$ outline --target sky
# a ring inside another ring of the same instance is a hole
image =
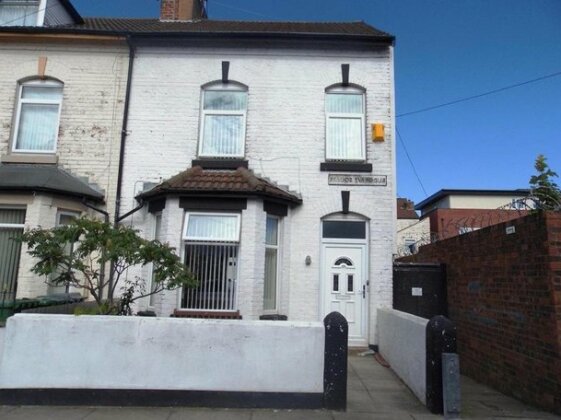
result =
[[[506,189],[527,188],[536,156],[544,153],[551,168],[561,175],[561,0],[218,0],[209,0],[208,5],[210,19],[247,20],[362,21],[396,36],[395,65],[397,129],[402,137],[397,140],[397,195],[418,202],[441,189]],[[82,16],[157,17],[159,12],[159,0],[72,0]],[[402,115],[522,83],[526,84],[452,105],[407,115]],[[535,82],[529,81],[559,73]]]

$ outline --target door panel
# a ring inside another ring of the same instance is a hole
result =
[[[334,311],[340,312],[347,320],[349,327],[349,339],[360,339],[365,338],[363,320],[366,307],[366,296],[363,292],[365,265],[365,247],[361,245],[354,246],[334,245],[324,244],[324,268],[325,314]]]

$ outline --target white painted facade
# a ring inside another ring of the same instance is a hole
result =
[[[248,98],[245,154],[250,170],[301,195],[304,204],[291,209],[282,221],[279,268],[279,299],[277,312],[295,321],[320,321],[328,311],[324,302],[329,287],[322,275],[327,262],[323,261],[321,227],[323,219],[329,216],[341,219],[362,220],[366,222],[364,298],[361,285],[356,285],[364,304],[364,334],[354,345],[377,344],[377,308],[392,306],[392,259],[396,236],[393,48],[389,46],[365,49],[309,46],[305,48],[288,45],[261,46],[253,43],[218,47],[137,48],[133,77],[123,182],[122,215],[136,206],[135,196],[145,183],[158,183],[190,167],[197,154],[200,124],[201,85],[221,79],[221,61],[230,61],[229,79],[248,85]],[[328,186],[328,172],[320,172],[320,163],[325,161],[325,87],[341,82],[341,66],[344,62],[350,64],[350,82],[365,87],[366,109],[365,133],[366,161],[374,166],[371,174],[387,176],[387,186]],[[249,198],[246,210],[241,211],[241,235],[238,264],[237,307],[244,319],[253,320],[264,314],[263,295],[266,215],[261,198]],[[183,244],[181,237],[184,215],[177,198],[168,198],[162,217],[162,239],[183,254]],[[180,303],[180,291],[173,291],[156,298],[153,307],[149,307],[147,298],[138,309],[155,309],[160,316],[168,316]],[[155,217],[144,208],[123,222],[139,229],[148,239],[153,236]],[[373,123],[385,124],[385,142],[372,142],[370,128]],[[350,214],[342,215],[342,190],[350,191]],[[150,267],[129,271],[129,276],[141,275],[150,279]]]
[[[94,43],[82,40],[54,39],[24,42],[18,37],[3,37],[0,46],[0,115],[0,159],[3,165],[18,164],[56,165],[75,176],[80,178],[105,195],[105,205],[97,205],[112,214],[114,210],[124,100],[128,66],[128,48],[122,43]],[[40,62],[46,59],[44,76],[61,81],[63,85],[59,127],[55,153],[14,153],[15,125],[19,92],[19,82],[29,79],[40,80]],[[49,228],[56,226],[57,212],[66,211],[97,217],[101,216],[83,206],[80,199],[39,192],[15,193],[3,191],[0,195],[0,208],[26,208],[25,229],[40,227]],[[29,271],[34,262],[23,247],[19,267],[17,298],[31,298],[47,293],[47,284]]]
[[[323,323],[259,321],[239,321],[133,317],[18,314],[8,319],[5,331],[4,355],[0,359],[0,389],[130,389],[141,390],[176,390],[299,393],[323,393],[325,330]],[[2,340],[0,335],[0,357]]]

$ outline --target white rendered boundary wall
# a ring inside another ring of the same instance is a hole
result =
[[[283,393],[323,393],[325,331],[322,323],[264,321],[210,320],[138,317],[52,315],[40,314],[18,314],[8,319],[5,335],[3,356],[0,362],[0,389],[30,389],[55,388],[78,389],[177,390],[266,392]]]
[[[379,335],[379,352],[390,364],[392,369],[409,387],[422,403],[426,405],[426,328],[429,320],[410,314],[392,309],[378,309]]]

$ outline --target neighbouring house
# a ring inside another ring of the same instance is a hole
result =
[[[432,241],[438,240],[470,232],[485,227],[511,220],[526,215],[533,205],[532,201],[527,199],[531,193],[529,189],[500,190],[442,189],[416,205],[415,209],[421,212],[421,221],[429,220]]]
[[[90,30],[78,31],[71,29],[88,25],[67,0],[43,0],[39,1],[0,1],[0,170],[0,303],[13,300],[17,287],[17,298],[23,298],[65,291],[64,287],[55,287],[39,280],[29,271],[33,261],[13,238],[25,228],[48,227],[67,223],[73,218],[83,214],[98,215],[93,207],[112,213],[115,208],[115,197],[118,180],[119,153],[129,53],[124,37]]]
[[[134,226],[148,239],[156,238],[173,246],[200,281],[197,289],[170,291],[144,299],[137,308],[153,310],[160,316],[240,316],[247,320],[267,317],[306,321],[319,320],[335,309],[348,319],[351,345],[377,345],[377,308],[392,306],[392,255],[395,249],[396,223],[395,188],[395,113],[393,37],[361,21],[348,23],[215,21],[207,19],[204,0],[162,0],[160,19],[77,18],[63,27],[1,28],[12,40],[46,34],[57,40],[50,51],[48,42],[29,47],[29,56],[13,53],[10,65],[26,57],[17,70],[34,76],[48,57],[47,75],[57,80],[61,115],[56,153],[50,145],[51,166],[71,176],[86,176],[88,185],[94,182],[106,192],[97,199],[111,213],[116,202],[115,219]],[[7,156],[14,138],[11,120],[19,105],[4,103],[2,139]],[[24,73],[3,77],[2,89],[20,92]],[[151,267],[134,267],[127,276],[151,278]],[[51,225],[37,218],[24,221],[27,226]],[[81,41],[68,46],[63,40],[75,37]],[[28,189],[33,200],[44,191]],[[44,204],[51,210],[59,204]],[[96,41],[108,41],[99,48]]]
[[[397,225],[397,234],[396,243],[398,256],[409,255],[415,253],[420,245],[430,242],[430,232],[429,219],[424,219],[420,220],[418,213],[415,211],[414,204],[411,200],[404,198],[398,198],[396,203]]]

